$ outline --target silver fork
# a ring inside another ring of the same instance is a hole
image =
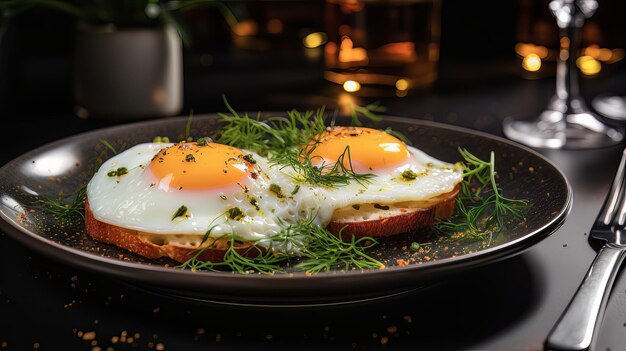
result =
[[[609,193],[599,214],[590,232],[590,237],[596,240],[602,240],[606,242],[598,253],[581,285],[561,317],[548,336],[545,346],[546,350],[587,350],[591,345],[595,328],[600,322],[616,275],[626,254],[626,157],[626,150],[624,150],[618,169]]]

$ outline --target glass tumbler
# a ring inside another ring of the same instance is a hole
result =
[[[327,0],[325,8],[325,23],[328,40],[324,48],[325,68],[325,79],[342,86],[344,90],[363,96],[406,95],[408,91],[428,87],[436,81],[439,56],[441,0]]]

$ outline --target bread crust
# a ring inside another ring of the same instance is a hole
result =
[[[460,190],[460,186],[456,185],[453,190],[429,200],[429,205],[426,207],[404,207],[396,208],[392,211],[381,209],[377,210],[374,214],[375,219],[367,220],[353,220],[356,218],[347,216],[343,217],[334,217],[327,227],[329,231],[336,235],[340,234],[343,239],[354,237],[359,238],[366,236],[373,237],[385,237],[414,231],[432,226],[436,218],[446,219],[450,217],[454,214],[456,207],[456,200]]]
[[[89,202],[85,201],[85,225],[88,235],[93,239],[102,242],[112,244],[125,249],[144,257],[153,259],[163,257],[168,257],[178,262],[184,262],[193,257],[198,252],[199,246],[184,246],[166,243],[160,244],[150,239],[155,237],[155,235],[131,229],[124,228],[99,221],[94,216],[89,206]],[[230,244],[230,239],[220,239],[212,242],[212,247],[204,249],[196,259],[203,261],[218,262],[222,262],[225,254]],[[260,253],[260,249],[250,249],[253,243],[247,242],[236,242],[235,251],[242,255],[250,257],[256,256]]]

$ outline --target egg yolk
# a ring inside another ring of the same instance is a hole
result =
[[[195,143],[181,143],[162,149],[151,161],[149,168],[159,181],[159,187],[167,189],[173,188],[180,189],[206,189],[222,187],[239,182],[246,176],[251,165],[243,159],[244,152],[236,148],[222,144],[210,143],[199,145]]]
[[[323,159],[327,164],[336,162],[344,152],[343,163],[346,168],[352,167],[354,171],[369,171],[386,168],[402,162],[410,157],[410,152],[404,143],[386,132],[370,128],[354,127],[332,127],[317,137],[308,147],[309,155],[314,163],[320,163]],[[346,150],[349,146],[349,158]]]

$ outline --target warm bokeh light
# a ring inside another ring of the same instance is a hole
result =
[[[623,49],[616,49],[612,50],[607,48],[600,48],[597,44],[592,44],[582,50],[583,55],[591,57],[599,61],[609,63],[613,63],[623,59],[624,55]]]
[[[583,75],[589,75],[587,76],[598,74],[601,70],[601,63],[592,57],[587,55],[579,57],[576,61],[576,63]]]
[[[247,20],[239,22],[233,27],[233,31],[236,35],[241,36],[252,36],[257,34],[258,32],[258,27],[256,22],[251,20]]]
[[[531,54],[536,54],[540,59],[545,60],[549,55],[549,50],[545,46],[537,45],[530,43],[516,43],[515,50],[518,55],[522,57],[526,57]]]
[[[409,93],[405,90],[396,90],[396,96],[399,97],[406,97],[408,94]]]
[[[340,92],[337,101],[337,106],[339,109],[341,114],[348,115],[350,115],[354,108],[354,105],[360,103],[356,99],[354,95],[343,92]]]
[[[283,32],[283,22],[279,19],[275,18],[268,21],[266,27],[267,25],[267,31],[272,34],[279,34]]]
[[[327,37],[326,33],[322,32],[315,32],[307,35],[303,40],[303,45],[308,48],[316,48],[326,43],[327,41]]]
[[[405,79],[400,79],[396,81],[395,86],[398,90],[403,91],[408,89],[409,85],[407,80]]]
[[[611,50],[606,48],[603,48],[599,51],[597,59],[601,61],[607,61],[611,60],[613,54]]]
[[[165,91],[161,88],[157,88],[153,90],[152,95],[152,100],[155,105],[162,105],[166,102],[167,98],[167,95]]]
[[[525,56],[522,62],[522,67],[526,70],[532,72],[538,71],[541,67],[542,63],[541,58],[536,54],[532,53]]]
[[[612,55],[610,61],[607,63],[614,63],[624,59],[625,55],[625,51],[624,50],[620,48],[617,48],[612,50]]]
[[[347,36],[342,39],[339,50],[338,60],[345,63],[354,62],[367,61],[368,59],[367,51],[363,48],[354,48],[353,41]]]
[[[360,83],[352,80],[347,80],[343,85],[343,89],[348,92],[354,92],[359,91],[361,87]]]
[[[589,56],[593,58],[598,58],[600,53],[600,49],[598,45],[594,44],[591,45],[583,49],[583,53],[585,56]]]

